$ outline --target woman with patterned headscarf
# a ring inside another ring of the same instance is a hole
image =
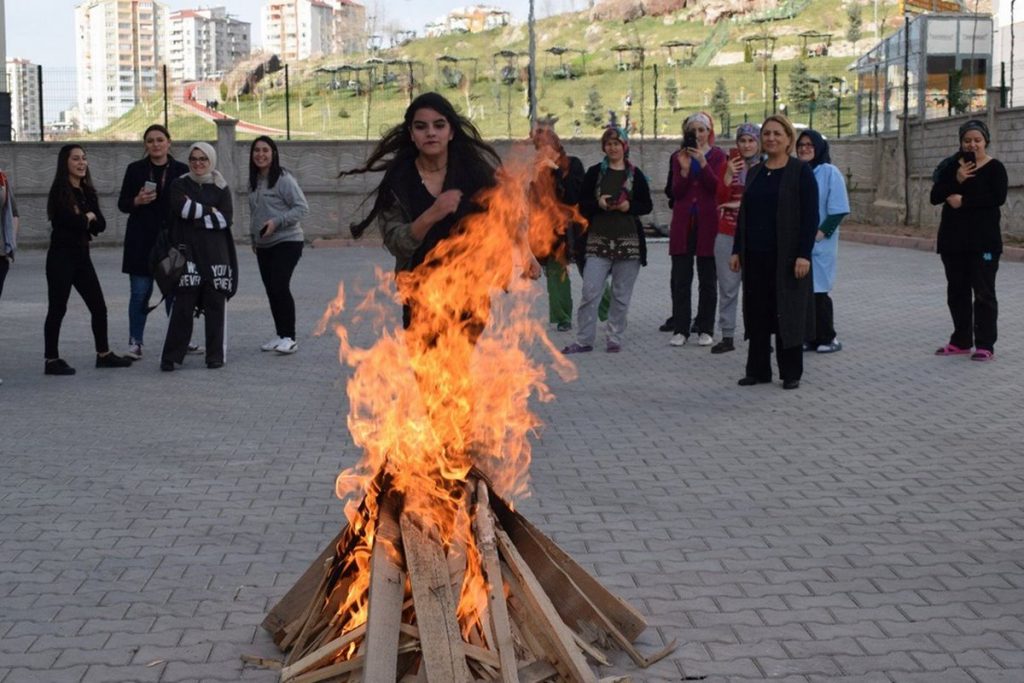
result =
[[[698,332],[698,345],[709,346],[713,343],[714,319],[717,302],[717,286],[714,249],[718,228],[718,211],[717,190],[726,162],[726,154],[714,145],[715,135],[712,117],[704,112],[697,112],[686,119],[683,125],[683,147],[672,155],[665,192],[672,208],[669,242],[669,252],[672,260],[671,279],[672,314],[671,318],[672,346],[686,345],[691,330]],[[697,314],[691,328],[691,292],[695,261],[699,286]]]
[[[619,353],[627,323],[627,312],[634,284],[640,268],[646,264],[646,243],[639,217],[650,213],[653,207],[648,182],[643,172],[629,161],[628,137],[621,128],[610,126],[602,134],[601,143],[605,158],[586,172],[580,194],[579,212],[590,222],[585,235],[586,266],[583,272],[582,300],[577,313],[577,341],[563,348],[562,353],[569,354],[593,351],[596,335],[597,309],[607,278],[611,276],[612,300],[607,323],[607,353]]]
[[[941,257],[947,278],[947,301],[954,326],[949,342],[934,353],[941,356],[970,355],[972,360],[987,361],[994,359],[994,346],[997,336],[997,306],[995,280],[1002,248],[1000,207],[1006,202],[1008,187],[1007,173],[1003,163],[988,154],[990,135],[988,127],[981,120],[970,120],[959,128],[960,151],[942,161],[934,173],[930,199],[933,205],[943,204],[937,240],[937,250]]]
[[[225,304],[237,291],[237,258],[231,230],[233,211],[231,189],[217,168],[217,156],[213,146],[203,142],[195,142],[188,151],[189,172],[172,182],[169,203],[172,220],[171,243],[184,245],[188,262],[175,290],[171,314],[161,358],[160,370],[171,371],[184,360],[192,333],[193,320],[197,311],[205,315],[206,363],[209,369],[223,367],[226,351],[225,322]]]
[[[840,222],[851,211],[844,177],[840,170],[831,163],[828,143],[821,134],[810,128],[800,133],[796,147],[797,157],[808,164],[813,171],[818,186],[819,224],[812,256],[812,269],[814,313],[813,325],[809,325],[808,339],[805,344],[805,350],[815,350],[819,353],[833,353],[842,350],[842,344],[838,341],[834,326],[833,304],[829,294],[834,284],[836,269]]]

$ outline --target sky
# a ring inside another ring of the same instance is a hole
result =
[[[74,33],[74,8],[81,0],[0,0],[6,7],[7,58],[23,58],[45,67],[73,67],[75,58]],[[421,33],[424,25],[454,9],[474,4],[485,4],[512,11],[513,21],[526,21],[530,0],[494,0],[475,2],[471,0],[363,0],[368,16],[376,16],[382,25],[394,24]],[[206,1],[171,0],[167,3],[172,11],[187,8],[224,6],[231,13],[253,25],[254,46],[261,41],[259,19],[262,0],[218,0]],[[535,0],[535,15],[539,18],[570,9],[584,9],[587,0]]]

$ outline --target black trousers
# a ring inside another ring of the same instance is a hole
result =
[[[277,336],[295,339],[296,318],[295,305],[290,289],[290,281],[303,249],[303,242],[299,241],[280,242],[270,247],[256,249],[256,254],[260,275],[266,291],[275,325]]]
[[[746,331],[749,341],[745,375],[766,382],[772,379],[771,356],[771,335],[775,334],[775,351],[780,377],[783,381],[801,379],[803,368],[803,355],[801,346],[783,347],[778,331],[776,271],[776,253],[747,253],[743,266],[745,271],[744,288],[745,295],[744,304]]]
[[[698,300],[697,315],[694,323],[698,332],[712,334],[714,330],[714,319],[717,306],[717,282],[715,261],[714,256],[700,257],[692,254],[671,256],[671,286],[673,333],[689,336],[690,332],[691,310],[691,295],[695,260],[698,280]]]
[[[949,343],[964,349],[973,347],[992,351],[997,338],[997,323],[998,307],[995,290],[995,282],[1000,254],[990,254],[988,259],[980,253],[941,254],[947,280],[947,301],[954,327]]]
[[[225,316],[226,293],[201,285],[197,287],[177,288],[175,294],[163,350],[160,360],[182,363],[186,355],[193,330],[195,308],[197,303],[201,304],[205,321],[205,332],[206,362],[224,362],[226,353]]]
[[[96,353],[106,353],[109,349],[107,319],[107,309],[99,280],[86,247],[51,247],[47,253],[45,269],[47,282],[48,308],[44,324],[44,358],[49,359],[59,358],[59,335],[72,287],[79,293],[90,312],[92,330]]]
[[[813,298],[814,315],[811,321],[813,332],[808,341],[815,347],[830,344],[837,336],[834,326],[834,314],[833,303],[828,293],[814,293]]]
[[[0,296],[2,296],[3,286],[10,267],[10,263],[5,256],[0,255]]]

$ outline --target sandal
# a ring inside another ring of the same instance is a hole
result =
[[[951,356],[971,354],[971,348],[961,348],[950,343],[936,350],[934,355],[941,356]]]
[[[994,359],[994,354],[992,351],[984,349],[977,349],[971,356],[971,360],[976,361],[989,361]]]

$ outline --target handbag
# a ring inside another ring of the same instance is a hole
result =
[[[161,302],[172,295],[187,265],[187,251],[184,244],[172,244],[168,230],[162,230],[158,235],[151,254],[151,270],[155,281],[162,295]],[[149,309],[154,310],[161,303],[159,302]]]

